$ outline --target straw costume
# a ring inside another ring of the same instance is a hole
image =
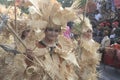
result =
[[[73,70],[73,65],[78,66],[77,63],[76,59],[74,54],[71,53],[72,48],[73,48],[71,44],[67,39],[62,36],[59,36],[57,41],[55,42],[53,47],[52,48],[44,42],[44,39],[39,40],[41,41],[36,42],[36,48],[34,49],[33,54],[34,58],[33,59],[34,63],[31,64],[30,62],[30,65],[28,60],[28,66],[26,70],[26,79],[29,80],[34,80],[32,79],[39,80],[77,80],[78,78],[74,71]],[[39,11],[34,13],[31,12],[31,16],[30,17],[31,19],[29,25],[35,28],[43,29],[44,31],[47,27],[56,28],[54,27],[60,28],[64,28],[64,27],[68,21],[72,20],[76,18],[75,14],[70,10],[65,8],[64,10],[59,3],[57,1],[53,0],[44,0],[46,1],[39,0],[37,8],[40,8],[38,9],[42,11],[40,13]],[[70,57],[73,57],[74,61],[70,60],[69,56]],[[30,10],[35,8],[31,7]],[[36,3],[35,5],[37,5]]]
[[[78,36],[76,40],[78,42],[77,44],[77,48],[76,46],[75,52],[78,63],[80,67],[80,70],[76,70],[76,72],[79,76],[79,80],[97,80],[98,76],[98,74],[96,70],[97,66],[99,65],[100,57],[98,53],[97,54],[98,47],[99,49],[99,44],[95,42],[92,38],[92,36],[88,35],[90,36],[86,36],[83,34],[92,34],[92,33],[88,33],[88,31],[91,31],[92,32],[92,25],[90,23],[89,19],[86,17],[82,15],[79,15],[79,18],[73,22],[75,22],[74,28],[73,26],[73,30],[74,34],[77,34]]]
[[[79,75],[79,80],[97,80],[99,76],[99,73],[97,73],[96,69],[99,64],[100,58],[99,54],[97,53],[97,49],[98,50],[100,45],[92,39],[92,31],[93,33],[92,24],[91,25],[90,20],[86,17],[86,13],[88,12],[87,10],[89,9],[89,5],[92,0],[77,0],[73,3],[72,7],[76,12],[78,17],[75,21],[74,19],[74,23],[75,23],[73,28],[72,31],[75,35],[77,35],[73,41],[76,45],[76,47],[74,51],[76,55],[77,60],[80,67],[80,70],[76,68],[75,67],[77,75]]]
[[[15,47],[16,47],[15,42],[16,44],[15,39],[15,38],[13,34],[9,28],[7,27],[6,23],[11,24],[11,28],[12,26],[14,31],[15,29],[15,28],[13,24],[15,24],[14,21],[14,14],[13,7],[10,6],[9,8],[4,7],[6,6],[0,5],[1,6],[0,13],[0,80],[23,80],[23,75],[25,74],[23,74],[26,67],[27,66],[24,60],[24,56],[20,54],[21,52],[16,50]],[[17,12],[15,13],[19,16],[21,15],[18,15],[20,10],[17,7]],[[22,29],[21,23],[19,20],[16,22],[20,23],[16,25],[19,25]]]

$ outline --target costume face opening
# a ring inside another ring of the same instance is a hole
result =
[[[87,31],[83,33],[84,38],[91,39],[92,39],[92,32],[94,32],[90,29],[87,30]]]
[[[61,28],[55,27],[47,27],[45,30],[45,37],[49,40],[56,40],[61,31]]]

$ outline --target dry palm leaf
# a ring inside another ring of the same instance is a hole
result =
[[[68,9],[63,9],[61,5],[55,0],[37,0],[36,6],[39,10],[42,15],[36,15],[38,14],[35,10],[35,13],[32,9],[33,14],[31,15],[30,15],[32,19],[32,21],[36,21],[40,19],[41,21],[42,22],[42,20],[47,22],[48,23],[47,26],[43,26],[45,27],[50,26],[48,27],[53,26],[51,27],[58,26],[60,27],[66,24],[67,22],[72,20],[75,19],[75,15],[73,11]],[[38,24],[41,25],[43,24],[41,23],[40,23]],[[33,4],[35,4],[34,2]],[[42,26],[38,26],[40,27]]]
[[[75,0],[72,5],[71,7],[76,9],[81,8],[85,6],[88,0]]]
[[[39,3],[38,1],[40,0],[29,0],[33,5],[35,8],[34,8],[37,13],[41,16],[42,16],[41,12],[40,11],[38,6],[39,6],[38,2]]]

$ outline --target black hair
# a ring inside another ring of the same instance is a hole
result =
[[[73,27],[74,22],[70,21],[68,22],[67,23],[67,27],[68,25],[71,30],[71,27]]]

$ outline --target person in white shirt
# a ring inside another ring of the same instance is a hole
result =
[[[106,29],[104,32],[104,36],[101,42],[101,45],[99,49],[99,52],[102,53],[101,56],[101,61],[104,62],[104,58],[105,50],[106,47],[110,46],[110,38],[108,36],[109,33]]]
[[[110,45],[110,38],[108,36],[109,32],[105,30],[104,32],[104,36],[101,42],[101,44],[100,49],[104,49],[106,47]]]

